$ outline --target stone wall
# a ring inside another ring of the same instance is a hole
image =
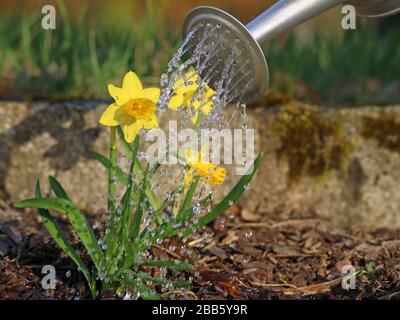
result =
[[[332,221],[338,225],[350,226],[355,224],[367,227],[400,227],[400,107],[373,107],[341,109],[318,108],[291,101],[284,101],[281,105],[273,107],[248,107],[246,122],[248,127],[256,129],[257,150],[264,154],[261,168],[241,202],[245,206],[257,212],[276,211],[315,213]],[[77,204],[84,210],[90,210],[93,203],[99,203],[99,197],[106,195],[106,170],[90,157],[89,151],[93,149],[107,155],[108,141],[107,129],[98,126],[97,121],[105,105],[90,109],[80,108],[78,104],[66,108],[63,104],[0,102],[0,189],[5,197],[9,197],[13,201],[33,196],[36,178],[41,179],[44,192],[49,192],[46,181],[48,174],[56,176]],[[223,195],[234,182],[233,179],[217,191]]]

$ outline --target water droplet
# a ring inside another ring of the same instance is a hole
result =
[[[100,222],[95,222],[92,227],[93,230],[95,230],[100,226]]]
[[[245,233],[245,237],[247,238],[251,238],[253,234],[252,231],[249,231]]]

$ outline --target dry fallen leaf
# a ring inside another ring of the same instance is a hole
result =
[[[254,213],[247,209],[243,209],[242,211],[241,209],[241,216],[244,221],[251,222],[256,222],[260,220],[260,216]]]
[[[222,259],[228,258],[227,257],[227,255],[224,250],[218,247],[214,247],[209,250],[209,251],[216,256]]]
[[[227,235],[224,239],[221,244],[222,246],[226,246],[232,243],[237,241],[239,238],[235,232],[235,231],[230,230]]]
[[[336,266],[336,268],[337,272],[342,273],[343,268],[347,266],[351,266],[352,265],[351,261],[347,258],[346,258],[342,260],[337,262],[335,266]]]

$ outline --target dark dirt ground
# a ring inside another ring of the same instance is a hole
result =
[[[183,255],[177,240],[172,240],[152,249],[154,255],[177,259],[188,258],[194,265],[194,269],[187,273],[187,277],[193,277],[192,291],[185,294],[178,292],[163,294],[164,298],[265,300],[276,299],[348,299],[352,300],[371,299],[400,299],[400,230],[381,229],[368,232],[356,229],[339,229],[311,214],[301,214],[290,212],[279,212],[255,214],[237,206],[232,208],[206,229],[208,233],[214,232],[209,243],[201,248],[196,247],[199,243],[189,239],[187,245],[188,249]],[[0,299],[91,299],[90,294],[82,277],[73,263],[61,251],[49,237],[40,222],[37,214],[32,211],[21,214],[17,212],[5,201],[0,201]],[[41,267],[49,264],[55,266],[57,273],[57,286],[55,290],[43,290],[41,286]],[[356,271],[356,290],[342,290],[342,268],[346,265],[353,265]],[[116,299],[114,295],[105,293],[101,299]],[[66,230],[67,222],[59,218],[58,223]],[[7,218],[15,216],[14,221]]]

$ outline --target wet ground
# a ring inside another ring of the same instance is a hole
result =
[[[193,277],[193,284],[190,292],[168,292],[161,294],[164,299],[346,299],[358,300],[363,299],[400,299],[400,230],[381,229],[368,232],[356,229],[339,229],[311,214],[298,214],[291,212],[277,212],[256,214],[244,208],[234,207],[207,228],[207,234],[214,234],[206,244],[188,240],[184,253],[176,239],[152,248],[154,256],[178,259],[189,259],[194,265],[194,269],[187,273],[187,277]],[[38,220],[38,215],[33,212],[27,212],[22,215],[11,207],[9,203],[2,201],[0,205],[1,212],[0,229],[0,299],[90,299],[90,293],[81,275],[69,258],[65,256],[48,236]],[[43,290],[41,284],[41,269],[43,265],[54,265],[57,272],[57,285],[55,290]],[[351,284],[353,279],[347,278],[343,281],[343,271],[351,266],[355,269],[354,289],[344,290],[341,282]],[[105,292],[101,299],[118,299],[113,295]],[[67,223],[60,218],[58,223],[67,231]]]

